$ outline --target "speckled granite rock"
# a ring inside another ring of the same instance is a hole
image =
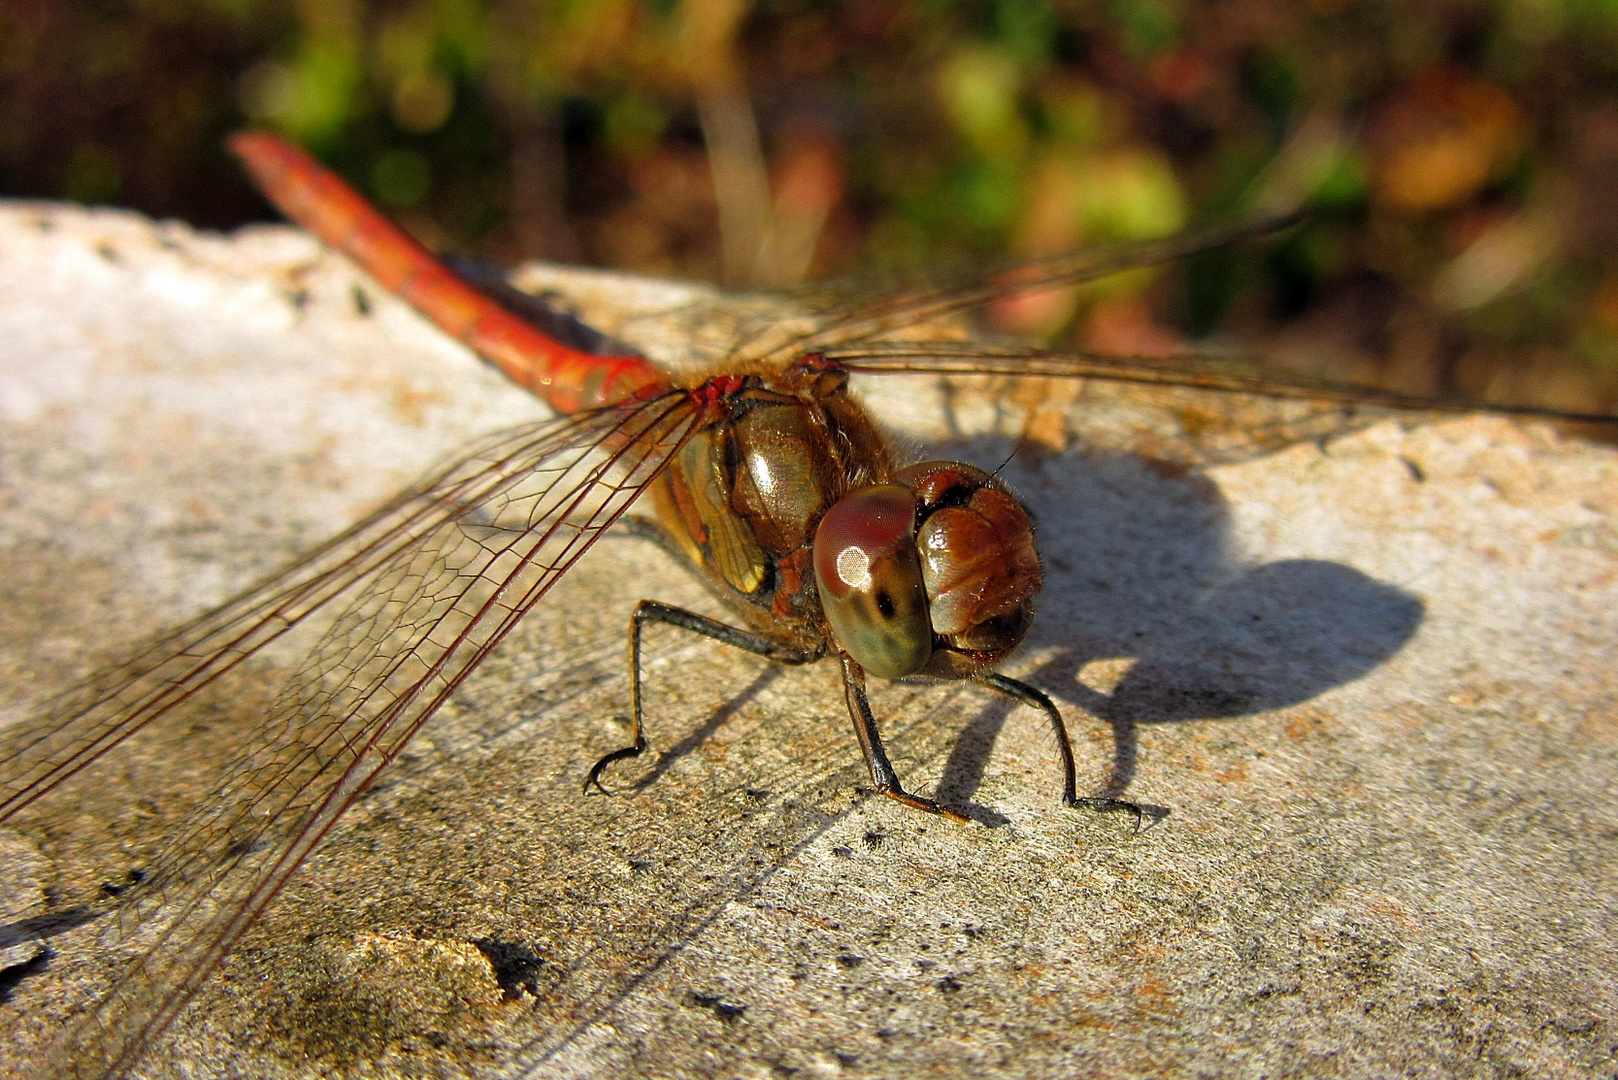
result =
[[[1618,454],[1534,427],[1474,416],[1406,430],[1393,425],[1199,474],[1070,452],[1009,470],[1039,517],[1049,574],[1039,627],[1010,670],[1056,695],[1077,730],[1084,778],[1169,810],[1150,830],[1056,807],[1056,753],[1038,718],[970,688],[887,685],[875,692],[902,775],[974,808],[984,826],[956,827],[859,794],[864,777],[830,666],[786,671],[711,644],[653,631],[649,672],[652,756],[616,799],[579,795],[584,770],[622,738],[624,619],[642,596],[704,607],[703,591],[662,555],[631,539],[608,538],[495,654],[321,848],[140,1069],[147,1076],[461,1076],[1612,1076],[1618,1055]],[[11,204],[0,212],[0,714],[15,718],[120,644],[214,604],[352,519],[471,436],[540,414],[540,407],[296,231],[261,228],[223,239],[118,213]],[[94,925],[7,948],[0,1064],[19,1070],[61,1029],[99,970]],[[695,293],[657,282],[533,269],[613,329],[666,352]],[[33,836],[0,834],[0,898],[19,916],[44,911],[54,877]],[[96,801],[62,799],[53,828],[95,828]],[[938,432],[936,416],[898,416],[918,439]],[[162,816],[116,783],[96,794]]]

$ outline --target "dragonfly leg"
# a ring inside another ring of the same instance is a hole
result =
[[[630,697],[631,709],[631,743],[600,758],[589,771],[583,785],[587,793],[592,786],[606,793],[600,781],[603,772],[614,763],[643,753],[647,746],[643,728],[641,645],[642,627],[650,621],[686,630],[785,664],[800,664],[816,659],[816,655],[794,649],[778,641],[756,635],[710,618],[679,608],[648,600],[639,603],[631,616],[629,634]]]
[[[1071,742],[1061,713],[1049,696],[1035,687],[995,672],[988,672],[975,677],[979,683],[1044,712],[1049,720],[1055,733],[1063,767],[1063,787],[1062,802],[1067,806],[1089,808],[1100,812],[1127,811],[1134,815],[1137,832],[1142,827],[1144,809],[1137,803],[1105,796],[1081,797],[1076,796],[1076,767]]]
[[[865,688],[864,670],[846,654],[839,653],[845,689],[845,697],[855,731],[868,765],[876,791],[907,806],[965,823],[971,820],[958,810],[906,792],[901,785],[883,746]]]

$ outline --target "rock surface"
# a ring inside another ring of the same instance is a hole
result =
[[[970,687],[882,685],[873,694],[902,776],[972,810],[981,824],[960,828],[869,796],[831,665],[785,670],[705,641],[654,630],[648,649],[651,756],[621,770],[622,798],[580,796],[588,764],[623,740],[625,618],[642,596],[712,610],[704,592],[669,559],[630,537],[605,539],[478,672],[332,834],[141,1065],[141,1076],[1343,1076],[1612,1076],[1618,1050],[1618,454],[1529,425],[1473,416],[1409,428],[1389,424],[1205,473],[1070,451],[1008,468],[1039,519],[1049,582],[1035,635],[1007,670],[1051,692],[1075,729],[1083,781],[1168,810],[1149,828],[1056,806],[1057,754],[1038,717]],[[113,212],[11,204],[0,210],[0,714],[12,722],[129,641],[216,604],[355,518],[470,437],[540,415],[541,407],[297,231],[271,227],[220,238]],[[153,827],[170,810],[144,773],[114,773],[96,791],[53,797],[32,830],[0,833],[1,894],[13,921],[50,908],[63,836]],[[3,1068],[16,1072],[43,1053],[110,970],[93,923],[6,949]],[[668,355],[702,290],[606,275],[530,269],[612,330]],[[165,764],[183,792],[219,768],[204,731],[180,733]],[[919,407],[894,417],[919,441],[945,429]],[[956,440],[994,468],[1006,441]]]

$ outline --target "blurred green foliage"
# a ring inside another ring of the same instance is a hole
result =
[[[506,260],[533,255],[736,280],[750,272],[726,265],[710,167],[727,149],[715,141],[713,102],[740,95],[758,127],[766,211],[760,228],[779,264],[757,279],[1049,251],[1095,241],[1159,235],[1199,222],[1308,202],[1319,215],[1279,248],[1198,259],[1175,297],[1157,297],[1185,328],[1292,334],[1340,367],[1399,385],[1559,395],[1585,407],[1609,401],[1618,372],[1618,224],[1607,207],[1618,180],[1618,0],[1219,0],[0,0],[0,194],[122,204],[217,227],[270,216],[220,149],[224,135],[246,125],[273,126],[313,149],[432,244]],[[1094,340],[1093,307],[1163,291],[1144,276],[1125,288],[1029,316],[1024,330]]]

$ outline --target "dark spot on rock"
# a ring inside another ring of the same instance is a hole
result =
[[[10,1002],[12,991],[26,979],[44,971],[55,954],[48,948],[41,948],[25,961],[0,968],[0,1003]]]
[[[1598,1019],[1592,1016],[1563,1016],[1553,1020],[1549,1026],[1565,1035],[1586,1036],[1592,1034],[1598,1026]],[[4,973],[0,971],[0,978]],[[5,1000],[1,995],[0,1000]]]
[[[0,948],[6,948],[65,932],[78,926],[96,920],[108,912],[104,909],[98,910],[85,904],[48,912],[0,926]]]
[[[470,942],[486,957],[507,1002],[517,1000],[525,993],[537,998],[540,993],[539,974],[545,963],[545,959],[529,947],[513,942],[506,942],[495,939],[478,939]]]
[[[138,868],[128,870],[126,878],[123,882],[114,883],[110,882],[103,883],[102,890],[104,894],[115,897],[121,895],[129,889],[146,881],[147,877],[146,872]]]
[[[691,992],[690,999],[694,1005],[711,1010],[723,1022],[730,1023],[740,1019],[748,1006],[724,1002],[718,995],[707,995]]]

